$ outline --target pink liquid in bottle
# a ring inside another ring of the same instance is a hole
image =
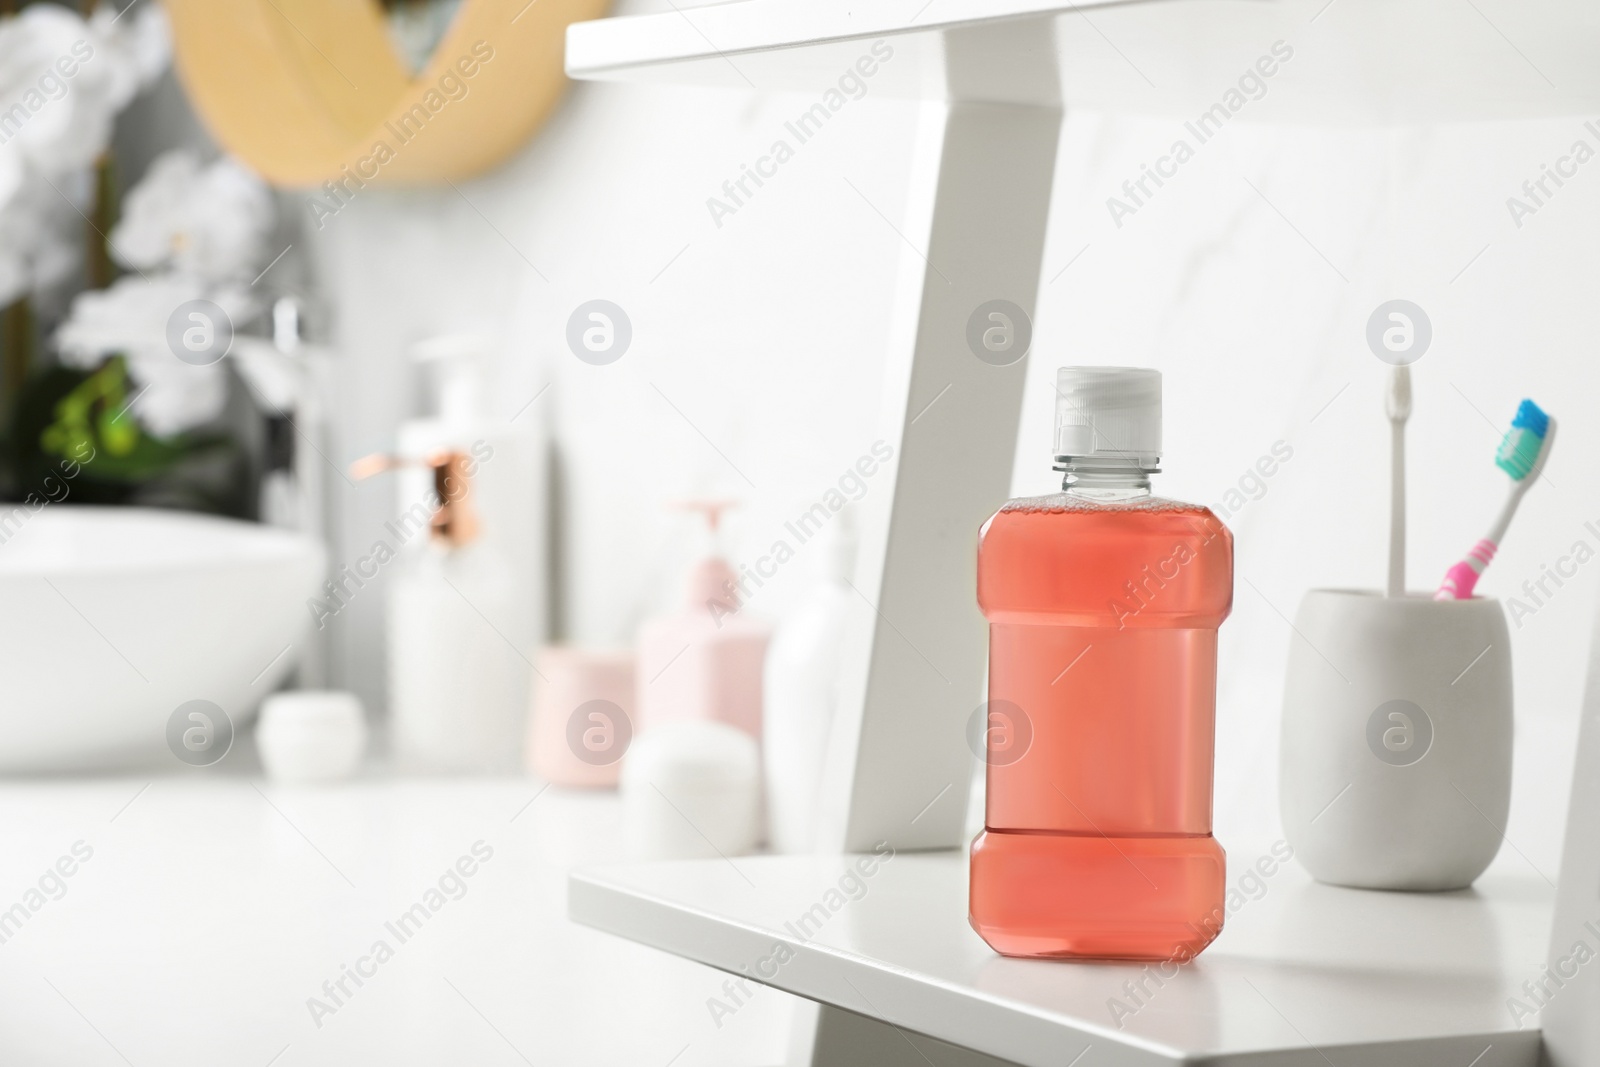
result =
[[[1217,629],[1232,607],[1232,536],[1208,509],[1149,496],[1148,479],[1159,455],[1160,381],[1158,373],[1117,368],[1062,368],[1056,445],[1071,487],[1060,495],[1011,501],[984,525],[979,548],[978,599],[991,628],[986,828],[972,844],[969,921],[986,942],[1006,956],[1188,960],[1216,938],[1224,915],[1225,854],[1211,834]]]

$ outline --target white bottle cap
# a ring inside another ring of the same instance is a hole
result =
[[[358,768],[366,745],[367,733],[360,700],[349,692],[300,690],[275,693],[263,702],[255,736],[264,766],[271,779],[287,782],[332,781],[349,777]]]
[[[1162,394],[1160,372],[1152,369],[1116,367],[1063,367],[1058,370],[1056,386],[1055,455],[1058,460],[1092,457],[1128,461],[1153,469],[1157,465],[1161,451]]]

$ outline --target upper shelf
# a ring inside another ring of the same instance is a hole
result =
[[[1537,1027],[1519,1029],[1507,1003],[1541,968],[1549,935],[1552,893],[1538,880],[1488,875],[1471,891],[1446,894],[1382,893],[1315,885],[1294,862],[1247,869],[1268,851],[1240,849],[1231,857],[1229,911],[1222,934],[1203,955],[1174,974],[1134,964],[1049,962],[1000,958],[967,925],[967,858],[962,852],[902,854],[847,879],[856,857],[775,857],[635,865],[574,873],[569,882],[569,912],[575,920],[804,996],[1023,1065],[1062,1067],[1094,1046],[1083,1067],[1169,1067],[1180,1064],[1249,1064],[1255,1067],[1322,1067],[1326,1064],[1421,1067],[1533,1067],[1540,1053]]]
[[[572,24],[567,33],[567,72],[577,79],[654,82],[823,93],[861,60],[870,74],[844,90],[886,96],[1046,104],[1197,119],[1216,104],[1248,120],[1328,124],[1380,124],[1592,114],[1600,104],[1600,6],[1586,0],[966,0],[736,0],[726,3]],[[881,37],[893,56],[874,55],[870,45]],[[1250,76],[1258,61],[1271,77]]]

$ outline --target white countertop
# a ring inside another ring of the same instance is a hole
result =
[[[157,777],[13,780],[0,783],[0,910],[37,905],[0,943],[0,1064],[135,1067],[402,1064],[756,1065],[782,1062],[788,1015],[787,995],[766,989],[718,1026],[705,1002],[720,993],[725,975],[567,921],[567,868],[619,860],[619,814],[615,794],[567,792],[524,779],[366,780],[334,788],[274,787],[257,778],[199,772]],[[403,942],[388,928],[480,841],[490,857],[434,901],[440,906]],[[342,970],[359,964],[372,974],[316,1026],[307,1002]],[[64,855],[72,874],[28,895]],[[393,958],[362,963],[380,939],[390,944]]]
[[[1173,1053],[1333,1049],[1353,1036],[1341,1019],[1358,1016],[1364,1036],[1396,1040],[1439,1026],[1490,1035],[1458,1067],[1493,1043],[1477,1067],[1528,1063],[1537,1034],[1513,1027],[1504,1000],[1543,964],[1551,892],[1536,878],[1491,872],[1472,892],[1439,896],[1363,893],[1313,885],[1293,862],[1275,872],[1204,956],[1117,1027],[1106,1005],[1138,968],[1001,960],[965,927],[965,859],[958,854],[900,855],[867,879],[864,897],[846,905],[752,998],[714,1019],[710,999],[729,1004],[721,972],[566,920],[568,871],[585,867],[574,883],[574,912],[615,932],[728,970],[756,964],[781,929],[837,882],[837,859],[767,857],[668,865],[623,864],[616,795],[545,789],[529,779],[370,779],[335,788],[273,787],[257,777],[194,772],[186,775],[0,782],[0,1063],[25,1065],[354,1064],[760,1065],[782,1063],[791,990],[953,1040],[1001,1034],[1019,1062],[1055,1062],[1075,1033],[1108,1063],[1169,1060]],[[371,974],[334,1001],[321,988],[358,964]],[[403,940],[390,928],[414,904],[438,906]],[[431,902],[426,894],[477,844],[479,856]],[[1234,846],[1229,881],[1263,850]],[[69,877],[40,879],[78,846]],[[35,907],[14,931],[3,916],[16,904]],[[316,1024],[307,1001],[315,996],[334,1009]],[[370,956],[379,940],[393,951],[383,963]]]
[[[1221,937],[1193,963],[1167,971],[1135,964],[1008,960],[988,949],[967,924],[967,859],[963,852],[901,854],[846,882],[854,857],[763,857],[608,867],[575,872],[570,897],[573,916],[582,922],[700,961],[752,974],[770,985],[1020,1064],[1059,1067],[1084,1054],[1084,1067],[1178,1064],[1402,1064],[1406,1067],[1533,1067],[1539,1053],[1536,1020],[1514,1020],[1506,1003],[1526,979],[1538,979],[1549,938],[1553,889],[1535,876],[1490,872],[1471,890],[1442,894],[1372,892],[1316,885],[1295,862],[1250,869],[1272,850],[1234,844],[1229,849],[1229,912]]]

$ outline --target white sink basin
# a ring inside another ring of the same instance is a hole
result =
[[[177,761],[166,746],[167,721],[180,704],[203,699],[223,708],[238,729],[292,667],[311,625],[306,600],[317,592],[324,570],[323,551],[313,540],[299,534],[243,522],[154,509],[83,507],[59,503],[31,513],[0,504],[0,673],[6,694],[0,702],[0,771],[69,770]]]

